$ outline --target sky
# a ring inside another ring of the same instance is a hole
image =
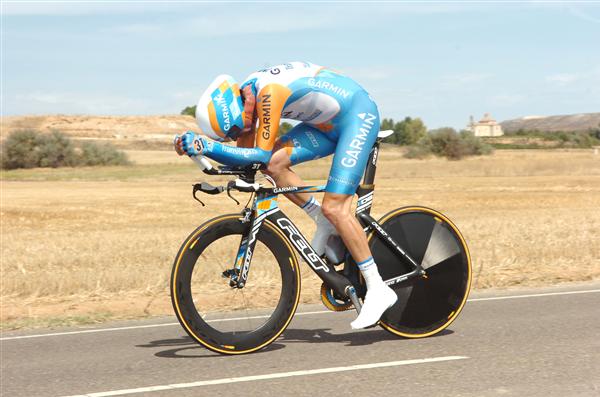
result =
[[[448,126],[463,128],[472,114],[478,120],[486,111],[499,121],[530,115],[553,115],[600,111],[600,2],[415,2],[366,1],[326,2],[290,1],[268,2],[117,1],[2,1],[1,95],[3,116],[33,114],[153,115],[178,113],[186,106],[193,105],[215,76],[225,73],[242,80],[254,70],[289,61],[308,61],[336,69],[358,81],[378,103],[382,118],[420,117],[429,128]]]

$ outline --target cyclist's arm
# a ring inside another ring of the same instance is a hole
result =
[[[291,90],[283,85],[271,83],[261,89],[257,96],[257,110],[259,123],[256,135],[256,145],[257,149],[267,151],[271,153],[276,141],[281,116],[285,103],[291,94]]]
[[[271,156],[271,152],[256,148],[250,148],[238,147],[227,145],[213,141],[207,140],[202,151],[202,154],[216,161],[221,164],[235,166],[243,166],[255,163],[260,163],[267,164],[269,161]]]

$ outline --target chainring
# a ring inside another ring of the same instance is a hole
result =
[[[324,283],[321,286],[320,294],[322,302],[329,310],[338,312],[342,311],[346,311],[352,309],[354,304],[349,300],[340,300],[335,298],[333,290]]]

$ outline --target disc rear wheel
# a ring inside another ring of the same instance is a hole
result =
[[[384,216],[379,222],[384,230],[418,263],[422,266],[426,273],[423,277],[417,277],[391,286],[398,295],[398,301],[385,313],[380,322],[383,328],[397,335],[410,338],[426,337],[442,331],[456,318],[464,306],[470,289],[471,279],[471,262],[468,249],[462,236],[454,224],[440,212],[424,207],[407,207],[395,210]],[[386,243],[372,232],[369,237],[369,245],[382,278],[388,280],[411,271],[411,266],[399,258]]]

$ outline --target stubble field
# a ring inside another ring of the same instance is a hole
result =
[[[223,195],[206,197],[206,208],[191,199],[191,184],[201,179],[217,184],[226,180],[204,177],[187,158],[177,158],[173,152],[138,151],[129,153],[135,166],[48,170],[26,170],[3,172],[1,181],[2,273],[0,319],[4,328],[90,322],[108,319],[172,313],[168,283],[173,259],[182,241],[199,224],[219,214],[235,212],[241,209]],[[406,160],[397,148],[385,146],[379,163],[373,212],[377,217],[396,207],[415,204],[436,208],[450,217],[462,231],[470,247],[474,268],[473,288],[504,287],[518,285],[532,286],[600,278],[600,157],[589,150],[567,151],[497,151],[494,155],[453,162],[442,159]],[[324,159],[297,167],[297,171],[312,185],[324,180],[328,172],[329,159]],[[302,264],[303,302],[319,302],[319,280]],[[309,218],[282,197],[279,204],[309,238],[314,228]],[[269,281],[269,274],[255,274],[256,280]]]

